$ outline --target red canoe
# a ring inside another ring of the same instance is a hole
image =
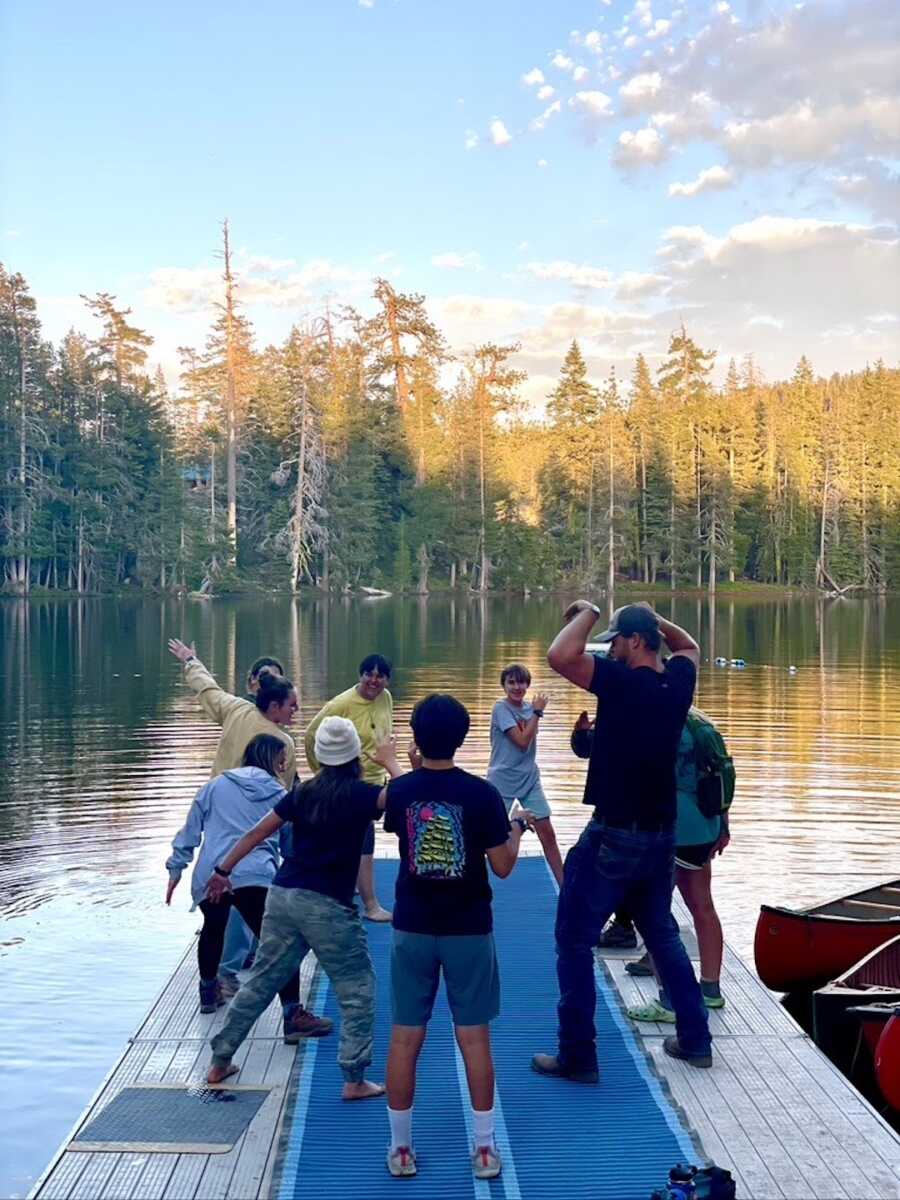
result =
[[[812,998],[813,1038],[820,1049],[846,1074],[851,1073],[859,1052],[860,1025],[857,1017],[847,1011],[853,1007],[865,1004],[877,1004],[891,1008],[900,1005],[900,936],[896,936],[871,952],[836,979],[815,991]]]
[[[836,978],[881,944],[900,933],[900,880],[892,880],[881,885],[800,910],[762,905],[757,924],[754,947],[757,972],[765,985],[776,991],[813,990]]]
[[[884,1098],[893,1109],[900,1111],[900,1009],[887,1023],[879,1040],[875,1057],[876,1075],[879,1087]]]

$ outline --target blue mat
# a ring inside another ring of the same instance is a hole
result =
[[[696,1151],[676,1112],[647,1063],[608,983],[598,974],[598,1024],[602,1083],[594,1088],[536,1076],[528,1064],[534,1051],[555,1052],[557,994],[553,934],[556,894],[543,858],[522,858],[508,880],[494,880],[495,935],[501,971],[502,1015],[491,1027],[497,1079],[498,1142],[505,1166],[499,1180],[475,1182],[467,1160],[468,1096],[442,987],[419,1064],[413,1128],[420,1173],[413,1179],[392,1180],[383,1162],[389,1133],[384,1101],[340,1102],[341,1075],[336,1063],[334,1039],[306,1044],[300,1066],[293,1112],[284,1140],[279,1200],[357,1196],[375,1200],[413,1191],[422,1198],[501,1197],[511,1200],[564,1196],[568,1200],[644,1200],[667,1179],[669,1169],[676,1161],[696,1161]],[[377,1015],[372,1079],[383,1080],[390,1025],[389,965],[390,927],[366,926],[377,978]],[[392,894],[397,861],[376,860],[378,891],[385,900]],[[321,974],[315,1008],[339,1021],[339,1011],[326,979]]]

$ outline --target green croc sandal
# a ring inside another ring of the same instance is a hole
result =
[[[662,1006],[658,1001],[654,1000],[645,1005],[631,1007],[626,1010],[626,1015],[632,1020],[638,1022],[653,1022],[674,1023],[676,1019],[674,1012]]]

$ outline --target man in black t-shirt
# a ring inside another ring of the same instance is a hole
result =
[[[594,640],[611,644],[606,658],[587,653],[585,646],[600,609],[582,599],[564,613],[564,625],[548,651],[548,663],[558,673],[599,698],[584,799],[595,810],[580,839],[567,855],[556,920],[557,966],[560,991],[558,1055],[536,1054],[531,1063],[537,1072],[592,1083],[598,1080],[594,1017],[596,1002],[593,949],[611,913],[626,902],[675,1008],[677,1036],[664,1039],[665,1052],[696,1067],[712,1066],[708,1019],[701,992],[671,911],[674,864],[676,801],[675,766],[678,745],[695,686],[700,647],[682,628],[658,616],[646,602],[617,609],[607,630]],[[664,640],[671,655],[664,664],[659,651]]]
[[[434,694],[420,701],[410,718],[417,749],[411,756],[415,770],[390,782],[383,828],[399,838],[400,865],[395,894],[391,972],[393,1026],[387,1066],[388,1110],[392,1134],[386,1164],[395,1178],[417,1174],[411,1127],[416,1066],[442,973],[460,1050],[464,1059],[473,1113],[471,1165],[477,1179],[499,1176],[501,1165],[494,1138],[494,1079],[489,1024],[499,1013],[499,976],[492,932],[491,892],[485,859],[497,877],[506,877],[513,870],[526,820],[513,816],[511,828],[502,797],[491,784],[456,767],[452,758],[469,730],[469,714],[453,696]]]

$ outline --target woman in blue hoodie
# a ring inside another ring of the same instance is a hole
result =
[[[252,738],[244,753],[242,766],[219,775],[201,788],[191,805],[186,822],[173,841],[173,853],[165,863],[170,875],[165,901],[169,905],[184,868],[192,861],[195,848],[201,846],[191,881],[193,906],[201,909],[204,920],[198,943],[200,1012],[211,1013],[224,1002],[218,991],[217,975],[230,908],[233,904],[254,933],[259,936],[268,891],[279,865],[279,839],[277,834],[260,843],[236,868],[232,882],[233,889],[225,903],[210,903],[204,895],[216,864],[241,836],[254,827],[287,793],[277,777],[285,768],[285,746],[278,737],[262,734]],[[284,1011],[284,1039],[288,1044],[298,1041],[301,1035],[292,1025],[292,1019],[299,1006],[299,975],[296,971],[279,991]]]

